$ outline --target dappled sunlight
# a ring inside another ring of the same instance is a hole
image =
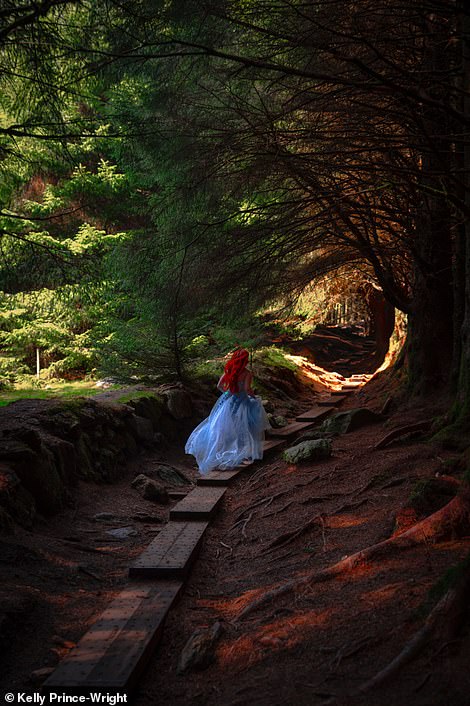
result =
[[[398,594],[402,595],[404,591],[409,592],[409,584],[405,581],[395,583],[386,585],[366,592],[360,595],[360,600],[374,607],[375,607],[392,599]]]
[[[328,517],[325,523],[325,527],[333,529],[347,528],[364,525],[370,520],[366,517],[358,517],[354,515],[343,514],[341,515],[333,515]]]
[[[290,614],[258,628],[233,640],[222,644],[217,651],[218,662],[221,667],[235,667],[239,669],[246,668],[260,661],[271,653],[293,648],[303,641],[312,630],[323,627],[328,623],[331,617],[338,611],[332,607],[324,610],[314,610],[303,613]]]
[[[236,597],[223,599],[201,599],[197,602],[199,606],[213,609],[228,619],[232,618],[240,612],[253,601],[265,594],[268,589],[264,588],[248,590]],[[273,588],[274,586],[269,587]]]
[[[299,374],[305,377],[308,384],[314,387],[316,392],[336,390],[339,391],[341,390],[342,377],[336,373],[328,371],[318,366],[313,364],[304,356],[284,353],[285,357],[290,361],[297,366]]]

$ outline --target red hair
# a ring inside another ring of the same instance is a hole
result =
[[[233,394],[238,393],[238,382],[241,374],[247,365],[249,358],[249,354],[247,350],[243,349],[237,349],[226,363],[223,376],[221,382],[225,390],[229,390]]]

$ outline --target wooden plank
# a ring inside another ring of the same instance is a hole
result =
[[[337,395],[335,396],[330,396],[329,398],[325,398],[321,400],[318,400],[317,404],[321,406],[335,406],[339,404],[347,397],[344,395]],[[345,389],[343,385],[343,392],[344,390]]]
[[[241,474],[248,464],[244,464],[243,466],[232,470],[215,470],[199,477],[197,481],[197,486],[224,486],[229,485],[231,481]]]
[[[309,422],[320,421],[326,417],[331,413],[331,409],[324,406],[316,406],[311,409],[301,414],[296,418],[298,422]]]
[[[208,526],[208,522],[196,522],[192,521],[180,522],[170,521],[128,569],[130,577],[149,578],[168,578],[181,579],[186,576],[199,551],[204,533]]]
[[[311,427],[314,423],[311,421],[297,421],[284,427],[270,430],[270,436],[275,437],[282,438],[286,438],[298,432]]]
[[[104,688],[129,689],[136,685],[138,678],[161,637],[165,617],[181,591],[182,582],[141,582],[129,586],[116,597],[46,681],[42,688],[48,692],[67,687],[79,687],[83,689],[97,689]]]
[[[206,520],[211,518],[215,512],[226,491],[226,487],[218,487],[198,486],[193,490],[182,500],[170,510],[170,520],[184,520],[188,519],[195,520]]]

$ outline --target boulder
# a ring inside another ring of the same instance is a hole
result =
[[[366,408],[359,408],[337,413],[325,420],[321,426],[322,431],[334,434],[341,434],[351,432],[367,425],[384,421],[384,417],[380,414]]]
[[[152,444],[154,440],[154,432],[152,423],[150,420],[135,414],[133,414],[129,420],[129,426],[134,435],[140,441],[148,444]]]
[[[287,449],[283,453],[283,457],[286,462],[294,464],[309,460],[311,461],[322,460],[330,457],[332,452],[331,440],[327,439],[319,439],[301,442]]]
[[[137,490],[141,494],[144,499],[162,503],[167,503],[169,499],[167,490],[164,486],[149,478],[143,474],[139,474],[133,479],[131,486]]]
[[[185,389],[178,387],[174,387],[164,391],[163,393],[166,399],[166,404],[168,411],[173,418],[177,420],[185,419],[191,417],[193,413],[193,407],[191,395]]]
[[[159,465],[153,468],[144,471],[144,475],[154,480],[160,481],[168,485],[177,486],[188,485],[190,482],[183,474],[173,467],[166,465]]]
[[[129,400],[127,404],[131,406],[135,410],[135,414],[141,417],[148,419],[152,424],[154,430],[158,428],[158,424],[164,411],[165,401],[161,396],[150,394],[144,397],[139,397]]]

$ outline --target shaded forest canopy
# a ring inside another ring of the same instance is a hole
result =
[[[470,388],[469,121],[469,12],[463,0],[375,0],[312,2],[225,0],[216,3],[185,1],[42,0],[36,3],[5,1],[0,16],[1,65],[0,138],[2,180],[0,202],[2,319],[1,326],[2,364],[5,379],[31,369],[34,349],[46,350],[52,374],[65,375],[99,368],[105,372],[183,374],[185,362],[218,331],[222,346],[253,337],[258,325],[255,315],[262,307],[292,303],[315,282],[334,281],[344,297],[366,303],[372,292],[381,291],[389,305],[408,315],[409,329],[404,363],[407,383],[416,394],[441,389],[454,395],[453,420],[467,426]]]

